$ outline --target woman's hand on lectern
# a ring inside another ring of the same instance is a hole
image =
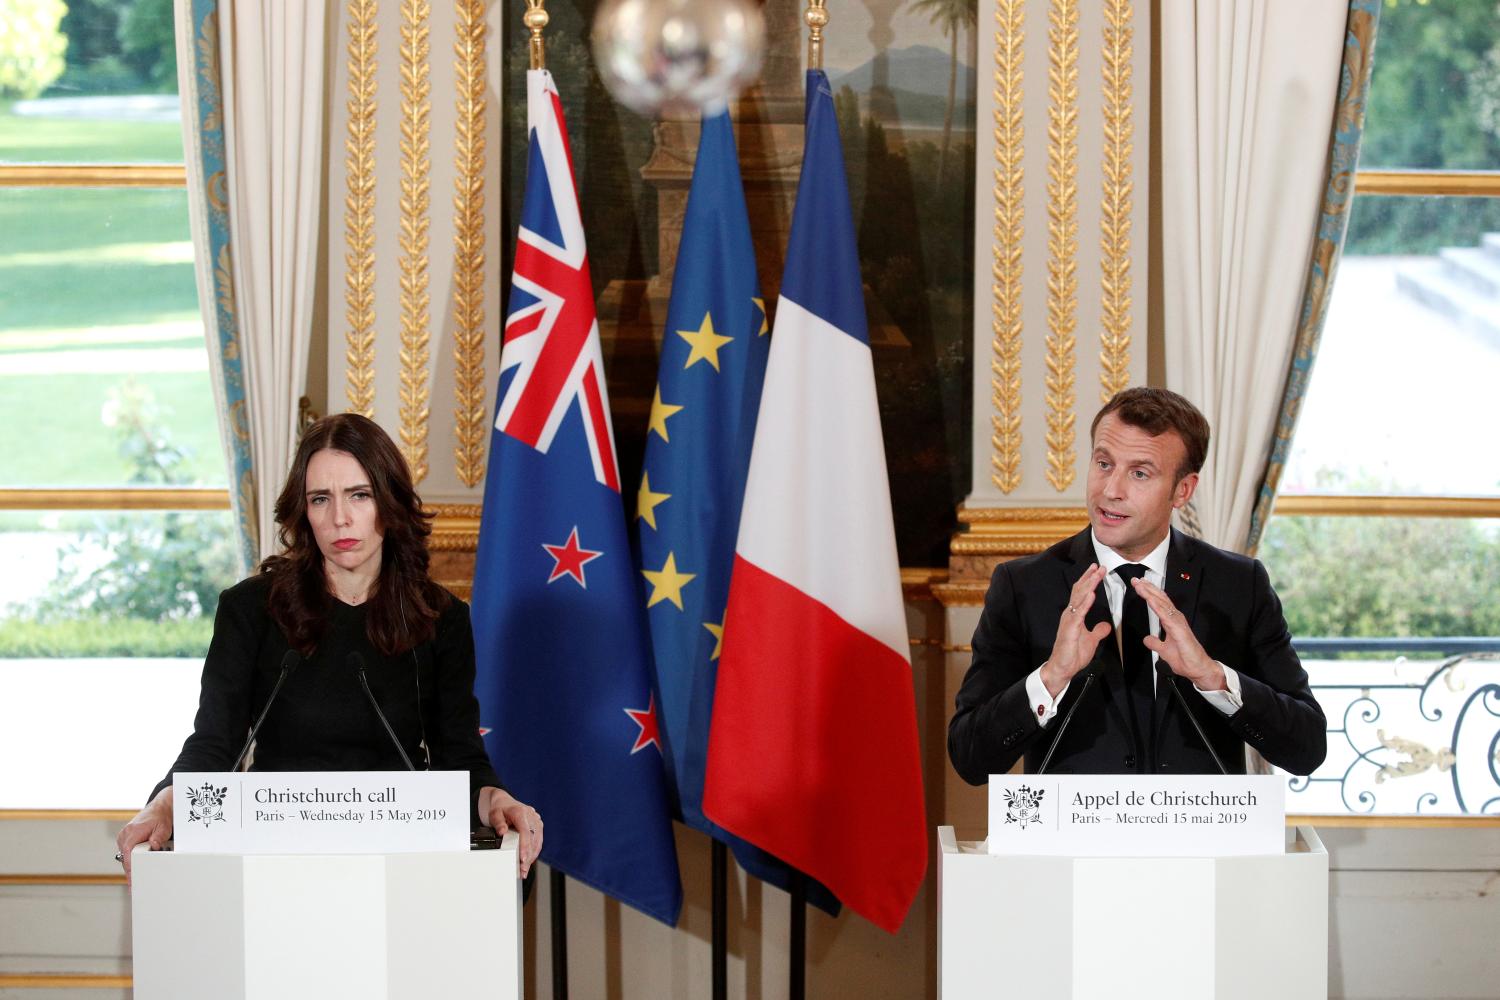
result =
[[[513,829],[519,834],[519,875],[524,878],[541,852],[543,840],[543,823],[536,810],[518,801],[503,789],[487,786],[480,790],[479,813],[481,821],[503,835]]]
[[[123,865],[129,886],[131,874],[131,850],[142,842],[149,843],[152,850],[162,850],[172,835],[173,827],[172,804],[172,788],[169,784],[123,827],[116,839],[118,853],[117,858]]]

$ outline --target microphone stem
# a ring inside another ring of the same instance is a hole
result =
[[[402,746],[388,720],[378,704],[368,683],[363,663],[359,663],[358,676],[361,685],[377,716],[384,727],[407,769],[412,772],[416,770],[408,755]]]
[[[248,753],[255,738],[291,669],[291,663],[284,662],[275,684],[260,714],[252,727],[245,743],[230,769],[231,772],[238,771],[242,762]]]
[[[1175,676],[1158,662],[1158,683],[1164,683],[1171,689],[1172,693],[1180,707],[1188,717],[1198,735],[1222,774],[1229,775],[1228,771],[1214,747],[1209,741],[1201,725],[1174,681]]]
[[[1038,777],[1045,773],[1056,750],[1077,709],[1094,680],[1095,670],[1091,669],[1088,674],[1078,695],[1060,724],[1057,731],[1037,772]]]

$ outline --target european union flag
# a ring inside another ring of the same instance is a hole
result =
[[[704,120],[685,216],[662,347],[658,383],[651,410],[642,479],[637,494],[636,525],[660,701],[659,710],[682,821],[728,844],[747,872],[785,889],[790,871],[774,857],[730,835],[705,818],[702,809],[707,741],[740,513],[770,342],[768,318],[761,295],[731,121],[726,112]],[[819,885],[809,882],[809,900],[836,914],[839,903]]]
[[[542,861],[669,924],[676,924],[682,900],[646,630],[619,483],[588,261],[560,103],[549,73],[528,73],[529,166],[514,268],[472,597],[478,693],[485,745],[509,791],[538,810],[546,825]]]

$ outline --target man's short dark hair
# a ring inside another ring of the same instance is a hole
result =
[[[1139,428],[1154,437],[1170,430],[1176,432],[1185,445],[1186,456],[1177,473],[1179,480],[1188,474],[1199,472],[1204,463],[1210,438],[1210,426],[1203,414],[1186,398],[1169,390],[1151,387],[1130,387],[1116,394],[1095,416],[1090,431],[1092,440],[1102,419],[1113,412],[1122,423]]]

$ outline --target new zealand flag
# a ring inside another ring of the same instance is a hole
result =
[[[675,924],[682,900],[650,667],[650,652],[621,497],[589,267],[561,104],[550,73],[528,72],[529,166],[503,344],[496,422],[491,445],[472,601],[481,717],[486,746],[509,791],[538,810],[547,824],[542,861],[669,924]]]

